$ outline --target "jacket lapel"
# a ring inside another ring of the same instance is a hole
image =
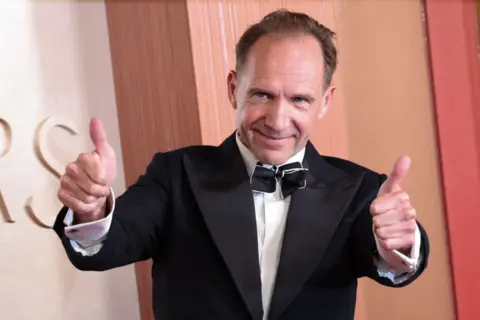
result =
[[[210,233],[227,266],[236,285],[254,320],[260,320],[263,316],[260,273],[254,203],[250,184],[246,168],[235,141],[235,136],[231,135],[219,148],[205,149],[204,153],[187,153],[184,158],[184,165],[195,197]]]
[[[320,262],[325,251],[341,219],[360,184],[362,177],[352,177],[330,165],[317,153],[313,146],[308,143],[304,163],[305,167],[309,168],[309,177],[306,188],[298,190],[293,194],[287,220],[275,285],[270,307],[269,320],[277,319],[302,289],[304,284],[312,274]]]

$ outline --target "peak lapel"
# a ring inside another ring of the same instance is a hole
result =
[[[206,158],[201,159],[186,155],[184,159],[184,164],[196,200],[204,217],[207,226],[227,266],[236,285],[254,320],[261,320],[263,315],[260,274],[254,202],[246,168],[235,142],[235,137],[231,136],[218,148],[214,152],[210,152]]]
[[[310,174],[306,188],[298,190],[293,194],[286,225],[281,254],[269,315],[270,320],[278,319],[283,312],[302,289],[305,283],[321,261],[323,255],[341,219],[360,184],[362,177],[351,177],[331,166],[318,154],[310,143],[307,147],[305,166],[309,168]]]

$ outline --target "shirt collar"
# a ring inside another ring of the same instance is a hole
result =
[[[236,136],[236,142],[242,157],[246,166],[250,178],[258,161],[258,160],[248,148],[240,141],[238,133],[234,136]],[[288,163],[298,162],[302,163],[304,158],[305,152],[305,147],[285,162],[280,165],[290,164]]]

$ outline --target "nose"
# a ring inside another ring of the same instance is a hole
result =
[[[287,106],[283,99],[275,99],[269,104],[268,109],[266,113],[265,120],[265,125],[276,131],[280,131],[286,127],[288,122],[287,111]]]

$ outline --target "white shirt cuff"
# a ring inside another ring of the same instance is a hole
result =
[[[105,218],[95,221],[80,224],[72,225],[74,216],[73,211],[69,208],[63,221],[66,226],[64,230],[66,237],[70,239],[70,244],[74,250],[85,255],[91,255],[95,254],[100,250],[102,243],[110,228],[112,221],[112,217],[115,207],[115,199],[113,189],[110,187],[110,193],[107,200],[110,205],[110,211]]]
[[[376,264],[379,270],[379,275],[393,279],[397,279],[393,282],[398,282],[400,276],[405,280],[417,270],[420,260],[421,237],[418,224],[415,231],[415,240],[411,250],[409,257],[405,255],[397,250],[388,251],[379,245],[377,236],[375,234],[375,239],[379,256],[380,254],[381,261],[376,261]],[[407,274],[407,278],[403,277]]]

